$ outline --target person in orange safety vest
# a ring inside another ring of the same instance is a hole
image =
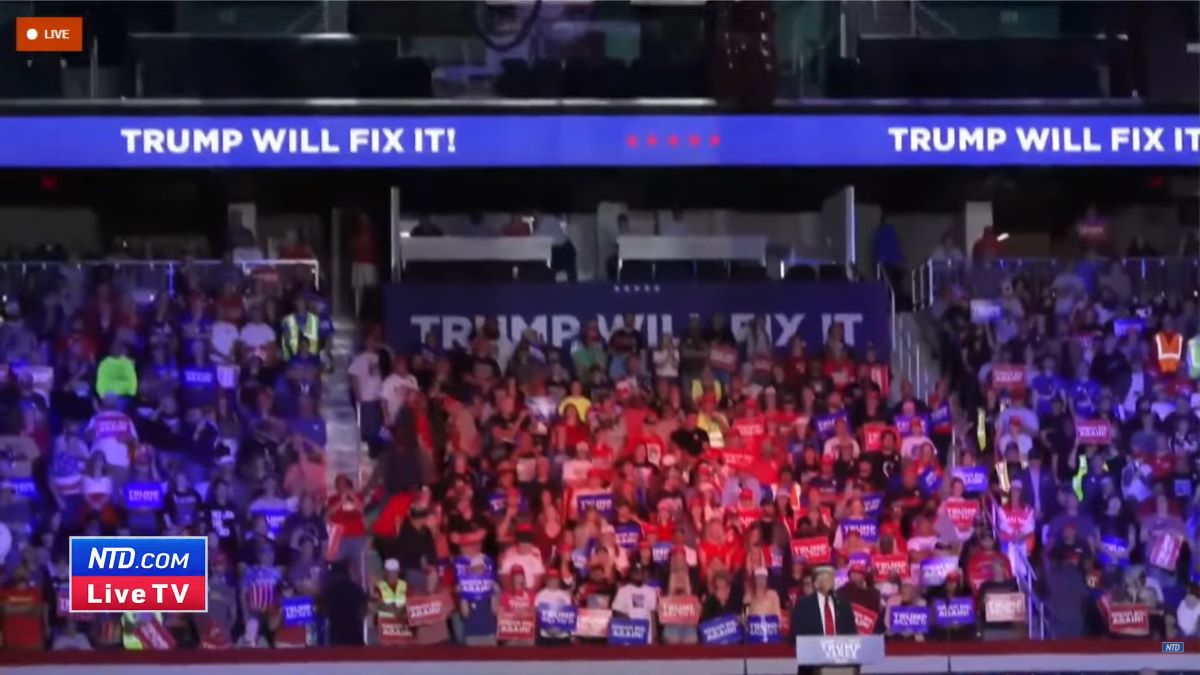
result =
[[[1163,319],[1163,327],[1154,337],[1155,355],[1160,373],[1167,375],[1173,375],[1179,372],[1183,356],[1183,349],[1184,343],[1182,335],[1174,330],[1173,320],[1169,317]]]

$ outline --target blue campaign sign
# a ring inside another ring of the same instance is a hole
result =
[[[963,481],[965,492],[971,494],[983,492],[988,489],[989,481],[989,471],[987,467],[979,466],[973,466],[971,467],[962,467],[955,469],[954,476]]]
[[[907,606],[894,606],[889,608],[890,626],[890,631],[895,634],[927,634],[929,630],[929,611],[927,607]]]
[[[466,569],[458,575],[457,586],[459,594],[464,600],[479,601],[488,598],[493,594],[495,587],[490,571],[476,573]]]
[[[252,517],[263,517],[266,521],[269,532],[274,535],[279,533],[289,514],[288,510],[280,509],[263,509],[250,512]]]
[[[608,644],[612,645],[625,646],[638,646],[650,644],[650,623],[648,619],[634,619],[614,617],[610,620]]]
[[[852,532],[857,532],[864,541],[873,542],[877,541],[878,537],[878,525],[875,520],[867,519],[847,519],[842,521],[841,525],[843,537]]]
[[[282,600],[281,607],[283,622],[286,626],[304,626],[313,625],[316,621],[314,601],[311,597],[289,597]]]
[[[709,645],[716,645],[739,644],[742,639],[742,632],[736,616],[729,615],[712,619],[698,625],[699,634],[702,642]]]
[[[660,541],[653,544],[652,549],[652,559],[655,564],[664,564],[668,562],[673,546],[672,542],[664,542]]]
[[[933,603],[936,625],[940,627],[947,627],[973,625],[975,621],[975,602],[973,597],[959,597],[944,601],[937,601]]]
[[[671,166],[1000,166],[1051,165],[1194,166],[1200,163],[1200,126],[1193,115],[883,115],[879,114],[771,115],[692,115],[620,114],[616,115],[259,116],[49,116],[0,118],[0,168],[289,168]]]
[[[844,409],[835,413],[828,414],[818,417],[814,421],[815,427],[819,435],[823,438],[830,438],[834,436],[836,432],[836,428],[839,421],[848,422],[848,415]]]
[[[618,545],[627,550],[635,550],[637,547],[642,535],[641,526],[636,523],[617,523],[614,528]]]
[[[32,499],[37,496],[37,486],[33,478],[24,477],[12,478],[8,479],[8,483],[13,487],[15,497],[26,499]]]
[[[862,495],[862,500],[864,510],[866,514],[873,517],[877,517],[881,510],[883,498],[882,494],[876,493]]]
[[[162,484],[155,482],[129,482],[124,487],[125,504],[128,509],[143,510],[153,510],[162,508],[164,497]]]
[[[921,489],[927,497],[934,494],[941,488],[942,480],[940,473],[933,468],[927,468],[919,477],[919,483]]]
[[[882,283],[831,283],[808,286],[799,294],[793,285],[780,283],[615,285],[606,283],[523,285],[392,284],[387,288],[386,309],[387,336],[394,348],[415,349],[429,332],[437,336],[443,349],[466,346],[471,335],[484,318],[496,318],[501,340],[516,342],[527,328],[543,336],[554,348],[569,349],[587,323],[597,321],[602,337],[607,340],[623,314],[632,314],[648,344],[657,344],[663,334],[683,335],[691,314],[707,317],[718,313],[727,316],[734,335],[741,334],[758,315],[765,316],[768,334],[777,349],[785,349],[793,336],[799,336],[811,345],[823,345],[830,326],[837,321],[843,326],[848,344],[861,346],[871,341],[884,361],[890,356],[890,300]]]
[[[606,518],[611,518],[614,512],[613,500],[612,493],[602,493],[578,495],[576,499],[577,509],[581,514],[589,509],[595,509],[598,513]]]
[[[774,644],[781,641],[781,634],[780,617],[776,615],[748,615],[747,620],[747,642],[754,644]]]
[[[538,625],[541,630],[565,633],[570,633],[576,629],[577,608],[572,605],[555,606],[547,605],[538,605],[537,609],[538,615]]]

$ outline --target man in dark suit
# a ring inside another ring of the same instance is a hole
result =
[[[823,566],[815,569],[813,573],[814,593],[800,599],[792,609],[791,622],[791,636],[794,643],[796,636],[854,635],[858,633],[851,605],[834,594],[835,574],[833,567]],[[798,669],[798,675],[813,675],[819,669],[801,666]]]

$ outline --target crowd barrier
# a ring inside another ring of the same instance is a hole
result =
[[[18,296],[29,289],[31,284],[38,292],[49,292],[60,278],[75,275],[89,276],[101,271],[106,271],[114,285],[127,291],[176,292],[181,274],[194,272],[202,284],[216,288],[232,269],[245,277],[256,278],[274,282],[312,282],[314,288],[319,290],[321,285],[321,271],[319,261],[312,259],[268,259],[229,261],[209,259],[197,260],[155,259],[151,260],[112,260],[71,262],[55,261],[34,261],[0,262],[0,291],[6,298]]]
[[[970,293],[972,297],[991,297],[996,296],[1003,281],[1018,275],[1040,284],[1050,284],[1058,274],[1078,264],[1077,260],[1058,258],[1039,258],[1001,257],[991,262],[974,264],[959,260],[928,260],[912,272],[911,289],[914,302],[920,307],[928,307],[954,287],[960,287]],[[1173,289],[1190,289],[1196,286],[1200,276],[1200,257],[1184,256],[1165,257],[1129,257],[1115,260],[1128,275],[1134,294],[1148,293],[1157,294]]]
[[[578,645],[569,647],[481,647],[417,646],[402,648],[323,648],[284,650],[239,650],[132,652],[0,652],[0,665],[8,675],[154,675],[163,665],[184,666],[190,675],[275,675],[302,666],[306,675],[443,675],[589,675],[601,670],[629,675],[792,675],[796,668],[792,646],[661,646],[616,648],[594,645]],[[1183,653],[1165,653],[1161,642],[1141,640],[1064,640],[1040,642],[1012,641],[945,643],[889,642],[885,661],[863,668],[864,674],[907,673],[1136,673],[1148,668],[1164,673],[1200,672],[1200,640],[1183,643]]]

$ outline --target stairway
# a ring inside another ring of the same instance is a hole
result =
[[[369,461],[361,438],[356,409],[351,402],[348,368],[359,346],[358,323],[351,319],[336,319],[334,323],[334,334],[331,347],[333,366],[323,379],[321,413],[326,422],[327,436],[326,462],[329,484],[332,488],[334,479],[339,475],[345,474],[353,480],[356,487],[361,487],[370,473]]]

